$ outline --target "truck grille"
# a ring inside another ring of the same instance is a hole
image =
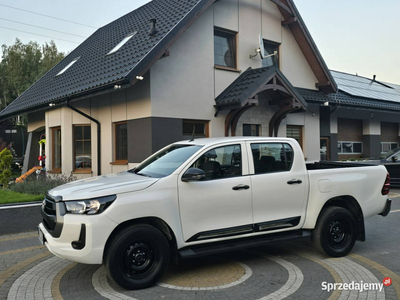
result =
[[[50,195],[46,195],[42,205],[42,209],[41,213],[43,218],[43,224],[50,234],[54,237],[60,237],[63,225],[63,216],[65,212],[64,204],[59,202],[57,203]]]
[[[47,214],[56,216],[56,206],[55,202],[49,199],[45,198],[43,204],[43,209]]]

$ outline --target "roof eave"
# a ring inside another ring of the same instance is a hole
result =
[[[49,106],[50,103],[59,104],[64,102],[68,100],[76,101],[88,98],[115,91],[115,85],[121,85],[121,88],[117,90],[128,88],[128,87],[132,86],[124,80],[120,80],[115,82],[110,83],[105,86],[100,87],[79,93],[70,95],[44,103],[43,104],[21,110],[14,111],[8,114],[1,115],[3,111],[5,111],[8,105],[4,110],[0,112],[0,121],[14,117],[22,114],[29,113],[37,111],[46,110]]]
[[[327,93],[337,92],[338,87],[326,64],[313,39],[310,33],[297,8],[292,0],[284,0],[287,4],[287,5],[291,10],[294,17],[297,21],[296,23],[298,24],[308,43],[318,63],[326,78],[326,82],[320,82],[319,89],[324,92]],[[282,12],[282,7],[281,9],[278,5],[278,9]]]

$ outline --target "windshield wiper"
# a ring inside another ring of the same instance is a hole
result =
[[[135,173],[138,175],[148,177],[152,177],[150,175],[142,173]]]

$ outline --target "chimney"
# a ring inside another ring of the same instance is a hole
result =
[[[373,81],[377,80],[376,79],[376,75],[373,75]]]
[[[155,36],[158,31],[156,28],[156,19],[152,18],[154,19],[150,19],[150,24],[151,30],[150,28],[149,35],[151,36]]]

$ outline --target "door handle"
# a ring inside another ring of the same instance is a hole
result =
[[[236,186],[235,186],[231,189],[236,190],[244,189],[246,190],[250,188],[250,186],[241,184]]]
[[[294,179],[289,181],[286,183],[290,185],[293,184],[300,184],[303,182],[300,180]]]

